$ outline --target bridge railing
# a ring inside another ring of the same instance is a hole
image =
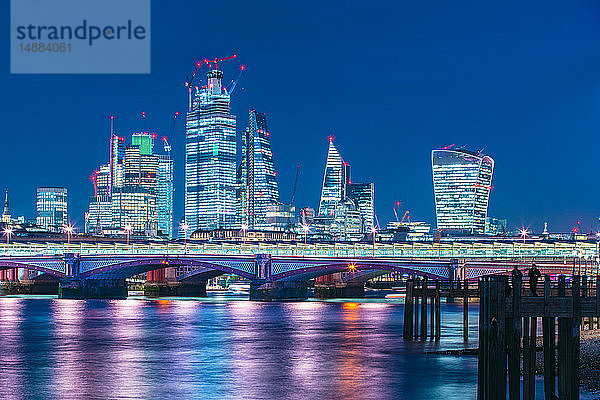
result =
[[[578,264],[598,264],[598,244],[587,242],[561,242],[507,243],[503,242],[483,243],[423,243],[419,242],[409,243],[378,243],[374,246],[368,243],[291,243],[188,243],[186,247],[183,243],[133,243],[129,245],[122,243],[44,243],[16,242],[0,247],[0,257],[4,255],[15,256],[55,256],[67,253],[77,253],[83,255],[157,255],[210,254],[236,256],[267,254],[278,256],[337,257],[420,258],[442,259],[455,258],[470,258],[529,259],[537,257],[553,257],[558,259],[562,257],[564,262],[575,258]]]

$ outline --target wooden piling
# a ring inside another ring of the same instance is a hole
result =
[[[523,320],[523,400],[533,400],[535,395],[535,362],[532,366],[532,359],[531,354],[535,355],[535,338],[531,344],[531,334],[532,328],[530,325],[533,319],[526,317]]]
[[[549,316],[550,312],[549,308],[550,286],[550,276],[545,276],[544,287],[544,316],[542,319],[544,358],[544,386],[545,400],[556,400],[556,394],[555,388],[556,380],[556,374],[555,369],[556,361],[555,350],[556,340],[555,333],[556,325],[555,318]]]
[[[567,372],[568,348],[566,339],[570,330],[571,319],[563,317],[559,317],[558,320],[558,392],[560,399],[567,399]],[[561,275],[558,280],[558,297],[566,297],[566,287],[565,276]]]
[[[430,298],[430,338],[433,339],[435,338],[435,291],[434,293]]]
[[[463,337],[464,341],[468,341],[469,324],[468,315],[468,307],[469,303],[468,290],[468,282],[465,278],[463,285]]]
[[[521,380],[521,367],[520,362],[521,344],[522,319],[520,313],[522,285],[522,277],[513,275],[512,280],[513,286],[512,295],[513,293],[512,303],[513,313],[511,318],[507,322],[508,355],[509,393],[509,400],[520,400]]]
[[[422,340],[426,340],[428,332],[427,325],[427,297],[426,293],[428,284],[428,279],[426,275],[422,280],[421,295],[421,317],[420,336]]]
[[[418,338],[419,332],[419,301],[418,290],[421,282],[420,278],[416,278],[415,282],[414,295],[414,332],[413,336],[414,338]]]
[[[435,310],[436,308],[435,317],[435,340],[439,340],[441,336],[441,306],[440,285],[440,281],[436,280],[435,304]]]
[[[478,289],[480,300],[479,323],[479,339],[478,362],[478,375],[477,400],[485,400],[488,389],[487,358],[487,349],[488,345],[487,340],[487,322],[488,294],[488,282],[487,277],[481,277],[478,281]]]
[[[571,395],[567,397],[567,400],[575,400],[579,399],[579,370],[580,348],[580,331],[581,309],[580,287],[579,276],[574,276],[573,279],[572,295],[573,299],[573,321],[571,325],[570,337],[568,338],[569,344],[569,376],[568,380],[569,384],[569,388],[568,393]]]
[[[506,286],[506,277],[501,276],[482,277],[479,282],[480,294],[482,301],[482,310],[479,321],[480,327],[480,338],[478,390],[478,400],[505,400],[507,375],[506,366],[505,316],[506,302],[505,292]]]
[[[413,293],[414,279],[408,279],[406,283],[406,289],[404,309],[403,334],[403,338],[406,340],[412,340],[413,336]]]

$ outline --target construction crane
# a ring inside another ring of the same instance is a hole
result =
[[[173,121],[170,134],[168,139],[166,136],[162,137],[163,145],[164,145],[164,149],[168,156],[170,157],[171,147],[169,140],[171,140],[173,136],[174,131],[177,118],[179,114],[179,112],[175,112],[173,119]]]
[[[410,217],[409,210],[407,210],[404,214],[400,222],[401,225],[408,216],[408,221],[410,224]]]
[[[451,148],[456,145],[454,144],[449,145],[444,147],[442,147],[438,150],[446,150]]]
[[[230,94],[228,95],[232,95],[243,73],[246,69],[246,66],[242,64],[240,67],[240,71],[236,79],[231,81],[230,87],[225,90]]]
[[[393,211],[395,215],[396,221],[397,222],[399,223],[399,220],[396,208],[397,206],[398,208],[401,204],[401,202],[399,201],[396,202],[396,207],[393,207]]]
[[[300,172],[300,165],[297,166],[296,174],[291,197],[290,206],[292,206],[294,205],[295,197],[297,186],[299,176]]]
[[[215,70],[218,70],[219,62],[229,60],[234,59],[237,57],[237,53],[233,55],[228,57],[218,58],[211,60],[204,59],[203,61],[207,63],[209,66],[209,68],[213,68],[213,64]]]
[[[214,67],[215,70],[219,70],[218,69],[219,62],[236,58],[238,56],[235,54],[232,56],[220,58],[216,58],[212,60],[206,59],[201,60],[196,63],[195,68],[190,76],[186,76],[186,80],[185,84],[188,88],[188,111],[191,111],[192,105],[192,88],[195,87],[194,82],[196,75],[200,68],[206,65],[210,68]]]
[[[192,89],[195,85],[194,84],[194,80],[199,69],[205,65],[208,65],[209,60],[208,62],[207,58],[197,62],[191,76],[186,76],[186,80],[185,84],[188,88],[188,111],[191,111],[192,103]]]

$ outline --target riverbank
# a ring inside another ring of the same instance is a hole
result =
[[[587,391],[594,393],[600,393],[600,330],[595,330],[581,331],[580,336],[580,382],[582,387]],[[542,349],[543,343],[542,338],[537,337],[536,370],[536,375],[543,375],[543,353]]]
[[[580,363],[581,383],[586,390],[595,393],[600,393],[600,330],[581,331],[580,358]]]

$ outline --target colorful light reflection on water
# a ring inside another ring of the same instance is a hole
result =
[[[476,336],[468,344],[462,343],[461,305],[443,304],[443,338],[439,344],[430,341],[406,343],[402,340],[402,305],[398,302],[332,302],[262,303],[245,301],[141,300],[104,301],[100,300],[80,301],[21,298],[0,298],[0,382],[3,398],[112,399],[334,399],[475,399],[477,359],[473,356],[459,357],[424,354],[430,350],[476,346]],[[476,333],[477,309],[474,305],[471,314],[471,331]]]

